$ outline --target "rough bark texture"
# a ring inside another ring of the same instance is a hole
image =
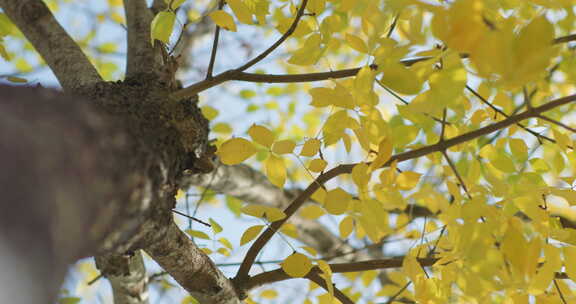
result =
[[[158,243],[173,232],[171,210],[175,205],[174,197],[183,171],[194,167],[194,161],[207,141],[207,121],[202,117],[193,100],[175,101],[166,99],[167,92],[163,87],[148,83],[100,83],[81,92],[90,99],[61,96],[52,90],[2,87],[2,101],[0,105],[0,149],[3,172],[0,176],[3,199],[2,225],[1,237],[13,239],[9,243],[18,248],[29,246],[27,238],[31,238],[33,246],[38,246],[53,254],[46,256],[58,275],[49,282],[61,282],[64,266],[79,258],[104,253],[120,255]],[[19,223],[28,217],[33,218],[40,233],[22,231],[24,237],[10,232],[23,228]],[[105,276],[124,275],[122,268],[113,264],[103,268]]]
[[[101,270],[106,268],[112,266],[114,260],[123,265],[116,266],[124,269],[124,273],[117,275],[108,275],[107,278],[109,279],[112,289],[114,304],[149,304],[149,295],[147,289],[148,280],[141,250],[138,250],[132,254],[116,255],[101,255],[96,257],[96,264]]]

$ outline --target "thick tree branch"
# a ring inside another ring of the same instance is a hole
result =
[[[124,5],[127,24],[127,32],[128,50],[126,72],[126,77],[129,78],[139,75],[154,72],[156,60],[154,48],[150,41],[150,24],[153,16],[145,0],[124,0]]]
[[[396,258],[373,260],[358,262],[346,263],[330,264],[330,267],[333,273],[337,273],[356,272],[381,269],[399,268],[402,267],[403,257]],[[261,273],[250,278],[246,286],[249,289],[255,288],[267,284],[286,280],[294,278],[288,275],[280,268],[274,270]],[[417,260],[424,267],[431,266],[439,260],[438,258],[421,258]],[[321,270],[317,267],[313,267],[310,274],[320,274]]]
[[[0,6],[6,14],[16,25],[33,45],[36,50],[42,57],[54,73],[62,86],[66,90],[74,91],[77,88],[93,84],[102,80],[97,71],[80,48],[66,32],[56,20],[43,1],[39,0],[0,0]]]
[[[159,238],[144,250],[186,290],[201,303],[228,304],[240,304],[241,302],[230,280],[224,276],[207,255],[200,250],[193,241],[172,222],[170,222],[164,236]]]
[[[576,100],[576,95],[572,95],[561,98],[549,102],[539,107],[532,108],[503,120],[476,130],[445,140],[435,144],[393,155],[383,166],[387,166],[394,162],[400,162],[421,157],[436,152],[444,151],[453,146],[464,143],[484,135],[503,129],[519,122],[525,119],[536,117],[545,112],[569,103]],[[351,173],[353,168],[357,164],[347,164],[345,165],[340,165],[322,174],[303,191],[284,211],[287,216],[283,219],[272,223],[258,238],[252,245],[248,251],[235,279],[241,281],[246,280],[250,269],[260,251],[285,222],[326,182],[337,176],[344,174]]]
[[[96,262],[101,272],[110,282],[112,289],[114,304],[145,304],[149,303],[149,297],[147,288],[148,280],[141,250],[137,250],[133,256],[127,255],[120,256],[118,255],[104,255],[96,257]],[[115,262],[121,264],[119,268],[123,268],[123,273],[114,273],[116,274],[107,273],[107,265],[119,266],[113,263]]]
[[[306,278],[320,286],[325,290],[329,292],[329,289],[325,280],[322,278],[316,273],[309,273],[306,277]],[[332,288],[333,288],[334,296],[337,299],[343,304],[354,304],[354,302],[346,295],[339,289],[337,288],[333,285]]]

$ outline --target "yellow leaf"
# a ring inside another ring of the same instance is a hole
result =
[[[321,159],[313,159],[309,164],[308,168],[309,168],[310,171],[315,172],[320,172],[324,170],[327,165],[327,163],[325,160]]]
[[[162,11],[157,14],[154,18],[151,23],[151,41],[153,45],[155,39],[159,40],[166,44],[168,43],[172,32],[176,16],[173,12],[166,11]]]
[[[367,187],[370,180],[371,176],[368,165],[365,163],[360,163],[353,167],[351,175],[354,182],[358,187],[361,191]]]
[[[518,78],[517,83],[522,84],[533,80],[545,72],[555,53],[552,43],[554,36],[554,27],[544,15],[536,18],[519,32],[515,47],[516,53],[516,74],[514,78]],[[541,43],[533,43],[538,40]]]
[[[321,144],[320,140],[316,139],[310,139],[305,142],[305,143],[300,153],[301,156],[310,157],[316,155],[319,151]]]
[[[383,73],[381,81],[384,85],[397,92],[402,94],[413,95],[419,93],[422,88],[423,82],[417,73],[416,73],[411,69],[404,66],[398,63],[392,63],[383,67]]]
[[[338,215],[344,213],[348,208],[349,204],[353,197],[348,193],[340,188],[336,188],[327,192],[324,208],[331,214]]]
[[[307,246],[301,246],[300,248],[304,249],[306,252],[312,256],[317,256],[318,254],[318,253],[314,248]]]
[[[201,111],[204,117],[209,120],[212,120],[218,116],[219,112],[218,110],[210,106],[202,106],[201,109]]]
[[[347,34],[346,33],[345,38],[349,46],[361,53],[368,53],[368,48],[363,40],[359,37],[355,35],[351,34]]]
[[[292,153],[296,145],[294,141],[290,140],[280,140],[282,141],[277,141],[273,144],[272,151],[273,152],[277,154],[287,154]]]
[[[299,236],[298,229],[294,225],[289,223],[284,223],[280,229],[280,232],[287,236],[294,238],[298,238]]]
[[[248,204],[244,206],[239,210],[244,214],[256,217],[261,218],[267,217],[268,214],[276,213],[275,211],[271,211],[268,209],[278,209],[272,207],[254,204]]]
[[[305,276],[309,273],[313,266],[311,262],[308,257],[302,254],[298,253],[294,253],[284,260],[282,264],[282,268],[286,274],[292,277],[296,277],[296,278]]]
[[[265,127],[254,124],[251,127],[248,131],[248,135],[249,134],[253,140],[253,141],[264,146],[268,148],[272,148],[271,147],[274,142],[275,137],[273,133],[268,129]]]
[[[241,138],[233,138],[223,143],[218,150],[217,154],[222,162],[227,165],[231,165],[238,164],[247,159],[256,153],[256,149],[251,142],[245,139]]]
[[[323,260],[318,260],[317,262],[318,268],[319,268],[321,272],[320,276],[324,279],[328,288],[328,292],[330,297],[330,302],[332,302],[334,294],[334,287],[332,281],[332,277],[333,273],[331,269],[329,264],[325,261]]]
[[[564,260],[564,265],[566,269],[566,272],[568,276],[572,281],[576,281],[576,247],[574,246],[568,246],[563,248]]]
[[[348,238],[354,227],[354,221],[352,217],[348,216],[341,221],[339,225],[339,230],[340,236],[343,240],[344,239]]]
[[[325,8],[326,0],[309,0],[308,4],[306,8],[306,9],[312,13],[317,16],[323,12]]]
[[[260,297],[264,298],[265,299],[273,299],[277,298],[278,294],[278,293],[276,290],[272,289],[266,289],[261,292]],[[231,0],[227,0],[229,1]]]
[[[300,216],[307,219],[314,220],[325,214],[325,212],[320,206],[313,204],[301,208],[300,212]]]
[[[222,10],[216,10],[209,14],[210,18],[214,21],[215,24],[226,30],[234,32],[237,30],[236,25],[232,16],[226,12]]]
[[[14,76],[9,76],[5,78],[7,79],[7,80],[14,83],[26,83],[27,81],[27,79],[22,78]]]
[[[175,199],[177,200],[181,199],[185,197],[186,192],[181,189],[178,189],[177,194],[176,192]]]
[[[409,190],[413,188],[418,184],[421,174],[414,172],[410,171],[406,171],[399,174],[396,180],[397,187],[401,190]]]
[[[241,246],[251,241],[255,238],[256,238],[263,228],[265,226],[261,225],[257,225],[250,227],[243,233],[241,237],[240,244]]]
[[[288,63],[305,66],[312,65],[316,63],[320,57],[323,51],[321,44],[322,38],[320,34],[312,34],[306,40],[303,47],[295,51],[292,56],[288,59]]]
[[[190,229],[188,229],[187,228],[186,233],[193,237],[197,238],[210,240],[210,237],[205,233],[204,232]]]
[[[372,170],[375,170],[381,167],[389,160],[392,155],[393,148],[392,143],[388,138],[384,138],[379,144],[378,156],[374,160],[370,166]]]
[[[253,24],[252,15],[252,13],[246,5],[242,0],[227,0],[226,2],[230,7],[239,21],[245,24]]]
[[[415,257],[411,255],[409,255],[404,257],[402,269],[404,273],[405,274],[414,282],[416,282],[417,278],[425,275],[421,266]]]
[[[228,249],[223,247],[219,248],[215,251],[217,252],[224,256],[229,257],[230,255],[230,253]]]
[[[283,159],[274,155],[269,155],[268,159],[264,163],[266,170],[266,174],[272,184],[280,188],[283,187],[286,180],[286,168]]]

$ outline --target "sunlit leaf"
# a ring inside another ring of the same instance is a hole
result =
[[[157,14],[154,18],[151,23],[151,40],[153,44],[155,39],[159,40],[166,44],[168,43],[172,32],[176,17],[174,13],[169,11],[162,11]]]
[[[241,138],[233,138],[223,143],[218,150],[217,154],[222,162],[223,163],[228,165],[232,165],[240,163],[250,157],[256,153],[256,149],[251,142],[245,139]]]
[[[282,141],[278,141],[274,142],[272,149],[273,152],[279,154],[287,154],[292,153],[296,145],[294,141],[290,140],[280,140]]]
[[[270,130],[263,126],[260,126],[255,124],[251,126],[252,127],[248,130],[248,134],[252,137],[253,141],[266,147],[269,148],[271,147],[274,141],[275,137],[273,133]]]
[[[207,239],[207,240],[211,239],[207,234],[201,231],[189,229],[188,230],[187,228],[186,233],[193,237],[203,239]]]
[[[226,12],[222,10],[215,10],[209,14],[210,18],[214,21],[215,24],[226,30],[234,32],[237,30],[236,25],[232,16]]]
[[[276,186],[282,188],[286,180],[287,175],[286,171],[286,167],[283,159],[274,155],[270,155],[265,162],[266,175],[267,175],[271,183]]]
[[[313,266],[309,258],[302,254],[298,253],[294,253],[284,260],[282,264],[282,268],[286,274],[292,277],[298,278],[299,277],[303,277],[309,273]]]
[[[252,13],[242,0],[227,0],[226,2],[230,7],[239,21],[245,24],[253,24],[252,15]]]
[[[240,244],[241,246],[251,241],[256,238],[264,227],[263,225],[256,225],[249,228],[243,233],[241,237]]]
[[[316,139],[310,139],[305,142],[305,143],[300,153],[301,156],[310,157],[315,156],[319,151],[321,144],[320,140]]]
[[[223,229],[216,221],[211,218],[209,218],[209,222],[214,233],[215,234],[217,234],[223,231]]]

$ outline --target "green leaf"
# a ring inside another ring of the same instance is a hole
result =
[[[210,240],[211,238],[205,233],[204,232],[190,229],[188,229],[187,228],[186,233],[193,237],[203,239]]]
[[[152,45],[155,40],[159,40],[166,44],[168,43],[172,32],[176,17],[174,13],[169,11],[159,12],[154,18],[151,24],[151,39]]]

